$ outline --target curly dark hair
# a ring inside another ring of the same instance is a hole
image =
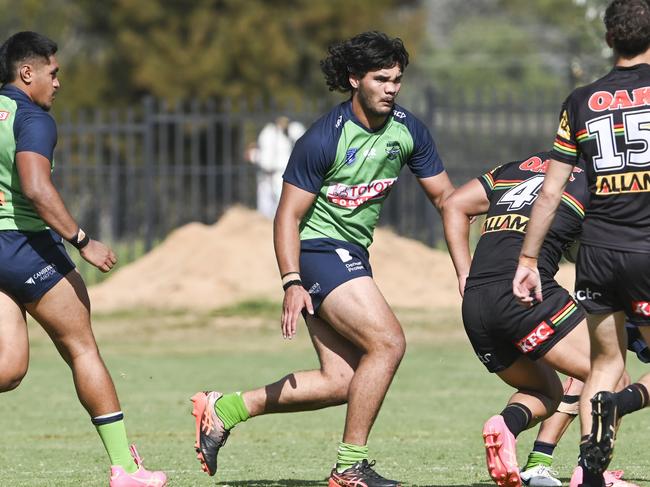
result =
[[[56,53],[58,48],[56,43],[48,38],[35,32],[27,31],[23,31],[15,34],[8,38],[0,48],[0,84],[10,83],[16,79],[18,64],[32,58],[41,58],[48,62],[50,57]]]
[[[650,3],[646,0],[613,0],[606,10],[604,20],[607,31],[607,35],[616,53],[626,58],[630,58],[645,52],[650,46]]]
[[[348,40],[332,45],[328,48],[328,57],[322,60],[320,64],[330,91],[348,92],[353,90],[349,82],[349,75],[353,74],[361,78],[368,72],[393,67],[398,64],[403,72],[409,63],[409,56],[400,38],[390,38],[386,34],[375,31],[361,33]]]

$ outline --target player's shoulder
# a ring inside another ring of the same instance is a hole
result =
[[[53,117],[45,110],[34,103],[23,91],[12,85],[5,85],[0,91],[0,96],[5,97],[13,102],[15,111],[14,118],[14,133],[18,134],[25,130],[35,130],[40,133],[51,132],[56,136],[56,123]]]
[[[319,145],[320,146],[325,145],[331,142],[337,141],[341,134],[346,121],[351,118],[351,111],[349,107],[349,102],[344,102],[337,105],[329,111],[313,122],[300,138],[299,141],[303,144]]]
[[[612,102],[617,105],[624,101],[617,98],[617,95],[620,90],[636,90],[642,87],[643,91],[641,95],[644,102],[647,98],[646,91],[650,83],[650,65],[646,64],[641,64],[630,67],[615,67],[603,76],[590,83],[578,87],[573,90],[567,98],[567,102],[582,103],[586,102],[593,111],[601,111],[607,108],[611,109]],[[631,104],[635,100],[630,100]]]
[[[393,107],[392,114],[391,114],[394,121],[400,123],[404,125],[411,131],[420,131],[424,130],[428,131],[426,125],[417,117],[413,113],[406,109],[401,105],[395,104]]]
[[[506,177],[514,179],[525,179],[530,176],[538,174],[545,174],[550,156],[550,152],[537,152],[525,158],[513,160],[501,164],[492,169],[491,173],[500,175],[502,177]]]

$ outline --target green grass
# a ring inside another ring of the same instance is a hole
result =
[[[259,417],[236,427],[220,457],[220,472],[213,479],[202,473],[193,451],[194,433],[189,398],[195,391],[211,388],[229,391],[256,387],[275,380],[292,370],[313,367],[317,363],[304,327],[294,341],[281,340],[275,303],[253,302],[208,314],[141,312],[101,316],[95,320],[96,335],[119,392],[131,441],[135,441],[148,466],[167,470],[171,486],[322,486],[334,461],[344,419],[344,407],[311,412]],[[501,410],[511,390],[483,369],[463,337],[456,310],[443,310],[435,316],[416,310],[400,310],[410,346],[372,432],[369,445],[371,456],[377,459],[380,472],[412,486],[491,486],[485,467],[480,428],[487,417]],[[30,372],[19,389],[2,395],[0,402],[0,486],[107,486],[107,458],[89,420],[76,400],[69,372],[43,333],[31,324],[32,350]],[[650,427],[645,410],[626,418],[620,433],[613,467],[626,469],[626,477],[643,486],[650,486],[650,458],[643,454]],[[577,455],[578,430],[574,423],[557,449],[555,467],[567,484]],[[527,431],[519,438],[519,460],[523,462],[534,439],[534,431]],[[642,366],[630,359],[633,378],[642,373]]]

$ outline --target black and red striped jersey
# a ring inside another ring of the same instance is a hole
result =
[[[473,258],[469,276],[467,280],[467,286],[473,286],[495,281],[513,278],[518,264],[518,260],[533,205],[541,188],[549,161],[550,153],[540,152],[526,159],[507,163],[498,167],[478,178],[485,190],[490,203]],[[556,273],[564,248],[579,237],[585,212],[585,205],[588,195],[585,172],[581,166],[576,166],[562,196],[561,203],[540,252],[538,266],[542,280],[552,279]]]
[[[560,122],[551,154],[555,160],[575,165],[580,157],[586,161],[586,171],[590,194],[590,200],[586,214],[581,242],[589,245],[625,251],[650,253],[650,64],[640,64],[630,67],[616,67],[607,75],[591,84],[574,90],[564,102],[560,116]]]

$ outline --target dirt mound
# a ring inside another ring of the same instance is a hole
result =
[[[171,233],[165,241],[137,261],[123,267],[101,284],[91,287],[90,294],[94,310],[104,312],[130,308],[205,309],[219,308],[249,299],[263,298],[280,302],[283,296],[273,249],[271,222],[252,210],[236,207],[229,210],[215,225],[188,224]],[[459,307],[460,303],[455,275],[451,261],[446,252],[434,250],[416,241],[400,237],[388,230],[377,229],[371,251],[371,260],[376,281],[391,306],[427,308]],[[572,269],[561,269],[562,283],[572,285]]]

